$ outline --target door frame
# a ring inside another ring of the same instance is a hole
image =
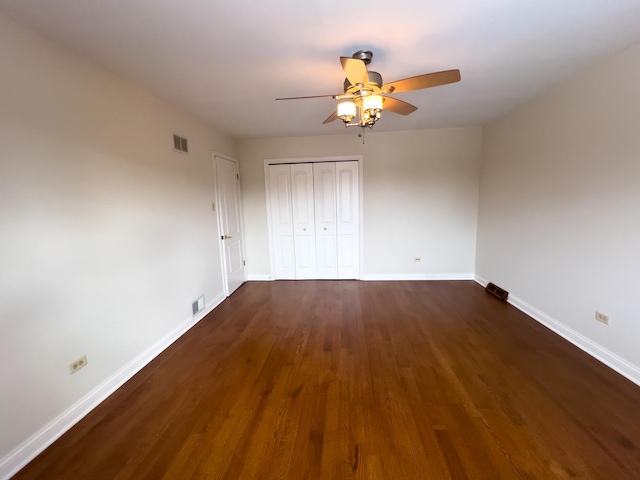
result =
[[[238,173],[240,169],[238,160],[230,156],[213,151],[212,157],[215,204],[215,211],[217,223],[217,235],[221,264],[221,271],[223,290],[226,297],[230,296],[229,289],[228,279],[226,274],[227,270],[227,262],[225,254],[223,241],[221,238],[223,228],[220,207],[222,203],[220,199],[220,192],[218,188],[217,162],[216,157],[236,164]],[[246,258],[246,251],[244,231],[244,218],[242,206],[242,199],[241,182],[238,182],[238,190],[240,198],[238,209],[239,207],[241,235],[243,263]],[[247,275],[246,266],[243,264],[243,271],[244,281],[247,282]]]
[[[267,159],[264,160],[264,173],[267,215],[270,269],[268,280],[275,280],[275,265],[272,224],[271,209],[269,173],[269,165],[285,164],[306,163],[341,162],[350,161],[358,161],[359,200],[359,249],[360,253],[359,258],[359,278],[363,277],[364,240],[363,229],[363,175],[364,159],[362,155],[342,155],[340,156],[306,157]]]

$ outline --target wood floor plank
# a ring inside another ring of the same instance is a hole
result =
[[[427,282],[281,281],[247,283],[14,477],[18,479],[306,479],[408,479],[640,479],[640,389],[511,306],[496,300],[471,281]]]

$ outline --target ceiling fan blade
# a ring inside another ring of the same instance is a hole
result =
[[[310,96],[292,97],[276,98],[276,100],[289,100],[300,99],[321,98],[326,98],[328,97],[335,98],[343,94],[331,94],[329,95],[320,95]]]
[[[453,83],[460,81],[460,72],[457,70],[451,70],[426,74],[408,78],[389,83],[381,87],[382,91],[385,93],[397,93],[422,89]]]
[[[352,85],[361,84],[366,86],[369,81],[369,75],[365,64],[362,60],[349,57],[339,57],[346,77]]]
[[[331,122],[337,119],[338,117],[337,111],[336,111],[330,115],[323,123],[324,124],[330,123]]]
[[[412,113],[417,110],[417,107],[413,105],[403,101],[394,98],[388,97],[384,97],[383,106],[383,110],[387,110],[397,114],[406,115]]]

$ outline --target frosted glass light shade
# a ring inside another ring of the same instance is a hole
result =
[[[338,104],[338,108],[337,112],[339,118],[348,123],[356,116],[356,106],[354,102],[350,101],[346,101]]]
[[[363,110],[367,112],[372,116],[375,116],[376,113],[382,110],[383,102],[383,98],[378,95],[369,95],[362,98],[363,103]]]

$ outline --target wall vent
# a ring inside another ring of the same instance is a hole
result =
[[[204,301],[204,295],[200,297],[192,303],[192,313],[194,316],[198,313],[203,309],[205,304]]]
[[[488,283],[488,284],[485,289],[485,291],[495,296],[502,301],[505,302],[507,301],[509,293],[505,290],[492,283]]]
[[[188,144],[187,139],[178,135],[174,134],[173,137],[173,149],[176,151],[183,153],[188,153]]]

